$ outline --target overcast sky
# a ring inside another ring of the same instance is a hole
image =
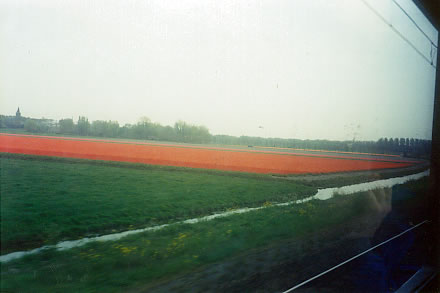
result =
[[[23,116],[55,118],[86,116],[91,120],[117,120],[120,124],[137,122],[142,115],[165,125],[172,125],[178,119],[207,126],[213,134],[247,135],[264,137],[342,139],[377,139],[381,137],[408,137],[431,138],[435,69],[400,38],[359,0],[279,0],[234,0],[138,0],[74,0],[70,1],[50,0],[1,0],[0,5],[0,114],[14,115],[19,105]],[[413,43],[426,57],[430,58],[430,44],[391,0],[366,0]],[[437,32],[410,1],[400,0],[401,5],[409,12],[433,41],[437,43]]]

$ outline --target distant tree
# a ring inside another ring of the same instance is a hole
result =
[[[419,139],[415,139],[414,144],[414,151],[416,156],[420,156],[422,151],[422,149],[421,140]]]
[[[377,152],[379,153],[383,153],[384,151],[384,140],[385,139],[381,138],[376,142]]]
[[[107,131],[106,129],[107,127],[107,122],[105,121],[100,120],[96,120],[91,123],[91,127],[90,130],[92,135],[95,136],[105,136]]]
[[[135,138],[134,132],[133,130],[133,126],[129,124],[125,124],[124,126],[120,127],[119,132],[119,136],[125,138]]]
[[[393,152],[398,153],[399,151],[399,140],[398,138],[394,138],[393,148]]]
[[[80,135],[88,135],[90,130],[90,124],[87,118],[83,116],[79,116],[79,118],[77,124],[77,133]]]
[[[135,136],[135,138],[142,139],[147,139],[151,138],[151,120],[147,117],[144,116],[140,118],[138,122],[133,128],[133,132]]]
[[[384,145],[383,149],[386,154],[389,150],[389,142],[388,138],[385,137],[384,140]]]
[[[207,127],[203,126],[192,126],[193,130],[193,135],[191,141],[197,143],[206,143],[210,142],[211,138],[211,136]]]
[[[142,116],[140,119],[139,117],[138,124],[143,125],[147,125],[151,124],[151,119],[145,116]]]
[[[24,124],[24,129],[29,132],[34,132],[32,133],[40,132],[41,130],[41,124],[36,121],[32,119],[27,119]]]
[[[413,152],[415,149],[415,141],[413,137],[412,139],[411,137],[409,146],[410,148],[410,152]]]
[[[157,134],[160,140],[171,141],[175,141],[176,139],[176,134],[172,126],[162,126],[157,128]]]
[[[107,123],[106,136],[112,137],[116,137],[119,136],[119,132],[120,128],[119,123],[116,121],[108,121]]]
[[[73,120],[69,118],[65,119],[63,119],[59,120],[59,125],[60,133],[66,134],[70,134],[74,133],[75,127]]]
[[[405,152],[405,147],[406,145],[405,138],[400,138],[399,145],[399,151],[401,152]]]
[[[6,125],[6,121],[5,123],[6,119],[6,116],[2,115],[0,115],[0,128],[5,128],[7,127]]]
[[[180,120],[176,122],[175,121],[174,127],[177,137],[179,141],[185,141],[187,128],[188,128],[186,122]]]
[[[193,125],[179,119],[174,125],[174,130],[178,141],[198,143],[207,143],[211,141],[211,135],[208,130],[205,126],[201,126]],[[238,139],[243,142],[242,137]],[[245,139],[244,141],[246,142],[249,140]]]
[[[95,136],[110,137],[117,137],[119,134],[119,123],[116,121],[108,121],[96,120],[91,123],[90,132],[90,134]]]

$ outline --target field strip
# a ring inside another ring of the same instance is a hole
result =
[[[254,146],[255,148],[270,149],[290,150],[304,151],[313,152],[333,153],[347,154],[351,154],[356,155],[356,154],[361,155],[378,156],[393,157],[401,157],[398,155],[386,154],[368,153],[358,152],[338,151],[330,150],[310,149],[293,148],[277,147],[272,147],[258,146]]]
[[[239,151],[224,151],[207,149],[163,147],[159,146],[131,144],[98,142],[78,140],[50,139],[35,137],[8,136],[0,134],[0,152],[34,155],[96,160],[128,162],[145,164],[229,171],[268,174],[314,174],[397,168],[412,166],[418,162],[402,161],[385,161],[376,159],[360,158],[336,158],[313,156],[293,155],[289,153],[280,154],[262,153]]]
[[[270,149],[290,150],[289,152],[265,150],[257,150],[247,149],[241,146],[240,148],[221,147],[187,144],[159,143],[151,142],[133,141],[117,140],[93,138],[87,138],[67,137],[18,134],[0,133],[0,137],[3,136],[45,139],[49,139],[73,141],[77,141],[101,143],[112,143],[130,145],[141,145],[153,147],[158,147],[175,148],[209,150],[234,152],[255,153],[293,156],[314,157],[339,159],[372,161],[402,163],[417,163],[417,160],[411,161],[392,159],[390,158],[394,157],[401,158],[397,155],[386,155],[376,154],[333,151],[328,151],[287,148],[265,147],[257,147],[255,148]],[[355,157],[356,154],[360,155],[379,156],[388,157],[391,159],[368,157]],[[293,152],[292,150],[312,152],[313,153]],[[333,153],[342,155],[324,154],[325,153]],[[352,156],[345,156],[341,154],[351,154]],[[324,153],[319,155],[319,152]]]
[[[291,201],[283,203],[279,203],[251,208],[243,208],[214,214],[197,218],[190,219],[169,224],[160,225],[133,230],[93,237],[88,237],[76,240],[62,241],[55,245],[48,245],[38,248],[32,250],[15,252],[0,256],[0,262],[6,262],[23,257],[28,255],[35,254],[43,250],[50,249],[55,249],[60,251],[82,246],[88,243],[98,241],[102,242],[107,241],[115,241],[130,235],[150,231],[156,231],[172,225],[185,224],[194,224],[203,221],[209,221],[217,218],[231,216],[229,215],[240,214],[275,206],[285,206],[302,203],[315,199],[322,200],[330,199],[335,193],[342,194],[348,194],[365,191],[373,190],[379,188],[390,188],[396,185],[402,184],[412,180],[416,180],[429,175],[431,171],[427,170],[426,171],[406,176],[386,179],[340,187],[332,188],[318,189],[318,191],[315,195],[299,200]]]
[[[171,147],[173,147],[203,149],[207,149],[229,151],[235,151],[250,152],[263,153],[284,154],[326,157],[345,158],[345,157],[317,154],[297,153],[291,151],[299,151],[329,153],[343,154],[377,156],[401,158],[399,155],[381,154],[356,152],[316,150],[312,149],[290,148],[275,147],[253,146],[254,148],[263,149],[269,149],[288,150],[291,152],[267,151],[263,151],[248,149],[242,145],[233,145],[226,147],[211,146],[181,143],[172,143],[150,142],[139,141],[107,139],[103,138],[92,138],[74,137],[52,136],[43,135],[23,134],[4,133],[0,133],[0,135],[26,137],[31,137],[51,139],[73,140],[110,143],[132,144]],[[350,158],[357,158],[355,157],[347,157]],[[230,148],[235,147],[237,148]]]

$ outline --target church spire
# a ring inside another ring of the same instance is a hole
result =
[[[17,118],[21,117],[21,113],[19,107],[18,108],[16,112],[16,116]]]

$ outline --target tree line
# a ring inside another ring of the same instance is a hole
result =
[[[35,119],[31,118],[0,115],[0,128],[22,128],[31,133],[48,133],[100,137],[167,141],[174,142],[199,143],[206,143],[222,145],[232,145],[274,147],[305,149],[372,153],[395,154],[412,157],[429,158],[431,153],[431,141],[413,138],[381,138],[376,141],[346,141],[289,139],[275,138],[267,138],[246,136],[212,135],[205,126],[194,125],[181,120],[175,122],[173,126],[165,126],[153,122],[146,117],[141,118],[136,124],[126,124],[121,127],[117,121],[97,120],[90,122],[87,117],[80,116],[77,121],[67,118],[57,121],[49,119]]]
[[[388,154],[425,158],[430,158],[431,150],[431,140],[427,140],[411,138],[381,138],[376,141],[345,141],[323,140],[309,140],[293,139],[271,138],[267,138],[243,136],[238,137],[226,135],[214,135],[211,140],[211,143],[227,145],[245,145],[252,146],[275,147],[303,149],[338,151],[355,152],[369,153]]]
[[[28,132],[35,133],[46,133],[87,136],[99,137],[120,138],[170,141],[177,142],[200,143],[210,143],[212,137],[208,129],[204,126],[194,125],[181,120],[175,122],[174,126],[164,126],[158,123],[153,123],[148,117],[143,117],[135,124],[126,124],[121,127],[117,121],[94,120],[90,122],[87,117],[80,116],[76,122],[71,118],[67,118],[56,121],[49,119],[38,119],[22,117],[8,116],[0,116],[0,126],[3,128],[22,128]]]
[[[158,123],[154,123],[145,117],[140,119],[138,123],[134,124],[126,124],[121,127],[117,121],[109,121],[97,120],[90,122],[86,117],[80,116],[76,124],[72,119],[68,118],[59,120],[59,133],[66,134],[76,134],[84,136],[88,136],[137,139],[152,140],[158,140],[179,142],[200,143],[210,143],[211,135],[206,127],[191,124],[180,120],[175,123],[174,127],[168,126],[164,126]]]

